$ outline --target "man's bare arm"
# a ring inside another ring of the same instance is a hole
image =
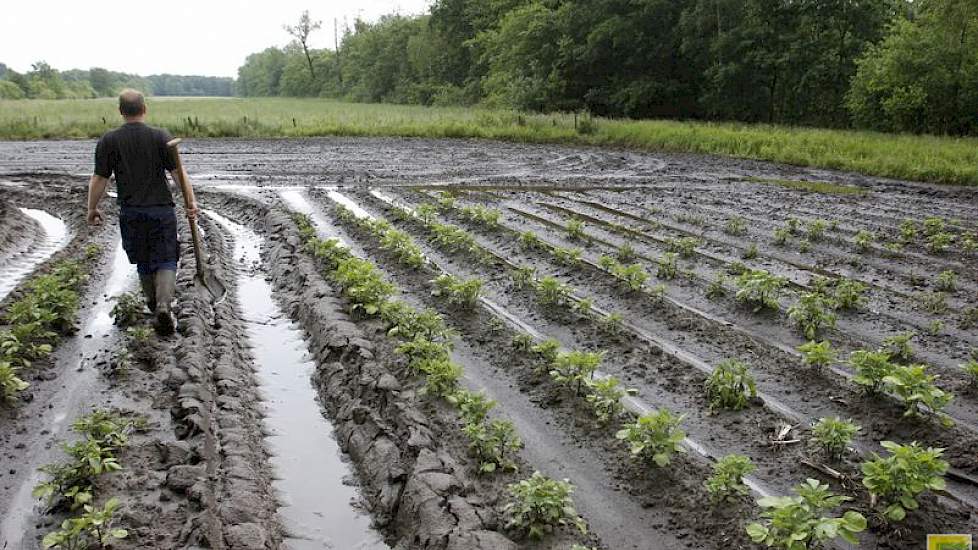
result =
[[[187,212],[191,218],[196,218],[199,213],[199,209],[196,200],[192,187],[189,183],[189,178],[184,170],[183,175],[188,184],[186,187],[186,192],[184,197],[185,205],[189,205]],[[178,172],[175,170],[169,172],[172,181],[177,184],[176,187],[184,194],[183,186],[179,185]]]
[[[90,178],[88,198],[87,220],[90,225],[101,225],[103,219],[101,211],[98,209],[98,205],[105,194],[107,187],[109,183],[109,179],[95,174]]]

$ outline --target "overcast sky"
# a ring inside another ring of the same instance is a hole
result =
[[[309,9],[313,19],[323,20],[323,28],[312,36],[311,44],[317,48],[333,46],[333,19],[338,18],[341,32],[344,19],[351,25],[358,16],[372,21],[386,13],[416,14],[425,12],[431,0],[331,0],[316,2],[305,0],[143,0],[5,0],[0,11],[0,61],[20,72],[29,70],[32,62],[43,60],[60,70],[98,66],[113,70],[144,75],[162,73],[234,76],[247,55],[273,45],[283,46],[291,40],[281,25],[295,21],[304,9]]]

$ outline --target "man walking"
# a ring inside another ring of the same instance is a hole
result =
[[[175,293],[175,278],[179,251],[174,204],[166,172],[175,180],[176,165],[166,145],[172,138],[167,131],[145,125],[146,109],[145,98],[140,92],[126,88],[119,95],[119,110],[125,121],[122,126],[105,134],[98,142],[95,152],[95,169],[89,185],[87,220],[90,225],[100,225],[103,220],[98,206],[113,173],[116,181],[121,239],[130,263],[136,264],[142,290],[148,306],[155,316],[157,331],[164,335],[172,334],[175,326],[171,308]],[[198,211],[195,200],[191,195],[189,216],[196,217]]]

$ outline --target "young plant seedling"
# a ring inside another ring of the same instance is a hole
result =
[[[464,309],[473,309],[478,302],[482,293],[483,281],[479,278],[475,278],[467,280],[463,280],[453,275],[445,273],[432,281],[436,288],[432,292],[432,296],[439,296],[447,298],[450,304],[455,305]]]
[[[747,365],[737,360],[731,359],[722,362],[717,366],[708,378],[705,385],[707,397],[710,402],[710,408],[715,411],[723,409],[732,410],[740,410],[746,407],[751,399],[756,397],[756,384],[753,378],[749,373]]]
[[[895,367],[883,379],[884,386],[900,399],[907,408],[904,416],[922,416],[927,411],[937,414],[944,422],[949,423],[950,419],[940,411],[953,399],[952,395],[938,388],[934,383],[938,376],[926,374],[927,365],[914,365],[904,366],[900,365]]]
[[[877,351],[857,350],[850,355],[850,364],[856,371],[853,381],[864,388],[867,393],[874,394],[879,392],[883,385],[884,378],[892,372],[895,366],[891,361],[889,352],[882,350]]]
[[[658,267],[656,276],[661,279],[671,280],[675,278],[678,272],[677,259],[677,253],[667,252],[658,259]]]
[[[727,275],[722,272],[717,272],[714,279],[709,284],[706,291],[706,296],[710,299],[716,299],[727,295],[727,291],[726,285],[727,279]]]
[[[841,278],[835,282],[833,296],[835,309],[842,310],[852,310],[860,308],[866,301],[865,294],[869,287],[862,282],[850,279]]]
[[[583,534],[588,533],[585,521],[576,513],[571,495],[575,488],[566,480],[561,481],[550,479],[537,471],[531,477],[507,487],[511,501],[504,506],[504,512],[508,519],[506,528],[528,535],[532,539],[539,540],[558,527],[572,524]]]
[[[538,280],[536,286],[536,294],[541,304],[546,305],[561,305],[569,300],[572,292],[569,286],[559,282],[556,278],[547,276]]]
[[[755,313],[766,307],[777,312],[780,308],[779,299],[783,289],[787,284],[786,278],[774,276],[765,270],[747,270],[739,275],[736,281],[737,288],[736,299],[753,307]]]
[[[978,390],[978,359],[970,359],[967,363],[961,364],[960,367],[969,378],[970,378],[972,386]]]
[[[927,293],[923,292],[917,294],[917,298],[924,310],[932,314],[939,315],[947,312],[948,308],[947,301],[947,295],[943,292],[937,292]]]
[[[856,433],[862,429],[850,420],[843,420],[838,417],[832,418],[820,418],[812,427],[812,441],[821,447],[827,457],[834,462],[841,459]]]
[[[524,333],[520,333],[513,336],[511,344],[514,349],[526,352],[531,351],[533,344],[533,339],[531,335]]]
[[[819,219],[808,221],[807,228],[807,237],[809,242],[818,242],[824,238],[825,232],[828,227],[828,223],[825,220]]]
[[[742,236],[747,234],[747,225],[745,220],[738,216],[729,219],[726,223],[724,230],[725,233],[735,236]]]
[[[912,332],[905,332],[885,338],[882,343],[883,347],[882,349],[888,352],[891,358],[904,362],[910,362],[913,358],[914,352],[910,342],[917,335]]]
[[[520,248],[526,250],[536,250],[542,248],[542,243],[539,237],[534,233],[530,231],[527,231],[520,234],[517,241]]]
[[[5,401],[11,401],[21,392],[27,389],[31,385],[18,377],[18,369],[9,362],[0,360],[0,396]]]
[[[810,341],[798,347],[798,351],[802,353],[804,364],[816,370],[819,370],[830,365],[835,361],[837,354],[832,348],[830,342],[826,340],[821,342]]]
[[[781,247],[786,245],[790,239],[792,235],[791,231],[787,228],[778,228],[774,230],[773,237],[773,243],[777,246]]]
[[[747,533],[753,541],[771,548],[786,550],[807,550],[819,548],[827,541],[840,537],[854,545],[859,544],[856,534],[866,529],[867,522],[864,516],[854,511],[846,511],[841,518],[824,515],[852,498],[832,494],[828,485],[810,478],[806,482],[795,487],[796,496],[766,497],[758,500],[758,504],[762,509],[763,523],[751,523],[746,528]]]
[[[621,401],[625,396],[637,394],[637,390],[630,388],[622,388],[620,380],[612,375],[598,380],[592,379],[588,381],[587,394],[586,400],[591,406],[599,423],[607,424],[616,419],[623,413],[623,407]]]
[[[511,272],[511,277],[515,288],[521,290],[532,286],[536,276],[536,270],[531,267],[519,267]]]
[[[742,259],[747,260],[752,260],[757,258],[759,254],[759,251],[756,243],[751,243],[749,247],[744,251],[742,255]]]
[[[573,240],[586,240],[585,225],[583,221],[575,217],[568,220],[566,230],[569,238]]]
[[[906,244],[910,243],[916,240],[917,232],[917,227],[915,221],[911,219],[904,219],[899,228],[902,242]]]
[[[667,242],[667,251],[679,254],[682,258],[690,258],[694,256],[696,251],[696,248],[700,243],[699,239],[692,237],[684,237],[677,239],[669,239]]]
[[[634,248],[629,243],[625,243],[618,248],[616,255],[618,261],[625,264],[633,262],[637,259],[637,254]]]
[[[955,292],[957,289],[957,274],[952,270],[945,270],[938,275],[935,286],[939,291],[951,293]]]
[[[714,464],[712,476],[708,478],[704,484],[711,499],[714,504],[725,502],[734,502],[749,494],[749,489],[742,479],[756,469],[750,458],[742,455],[731,454],[723,457]]]
[[[550,374],[554,381],[562,385],[574,387],[576,395],[581,396],[585,386],[593,377],[594,372],[602,360],[603,353],[574,351],[560,353],[554,360]]]
[[[679,428],[684,416],[676,416],[668,410],[664,408],[641,415],[634,423],[628,424],[616,433],[616,438],[627,443],[633,456],[659,467],[664,467],[670,464],[674,454],[687,452],[681,443],[685,438],[685,433]]]
[[[480,462],[479,473],[494,473],[498,471],[516,471],[517,467],[512,457],[524,445],[516,433],[515,426],[509,421],[496,419],[488,422],[480,421],[467,423],[463,428],[463,433],[469,438],[470,448]]]
[[[558,263],[569,266],[574,266],[580,264],[582,257],[582,250],[575,248],[569,248],[557,247],[552,251]]]
[[[84,512],[81,516],[65,519],[58,530],[46,534],[42,541],[42,548],[60,548],[67,550],[94,548],[93,543],[99,548],[108,548],[112,541],[126,538],[129,534],[126,529],[113,527],[115,519],[114,515],[119,505],[118,499],[113,497],[108,500],[103,507],[99,508],[92,504],[83,505]]]
[[[861,253],[865,253],[869,251],[876,239],[876,235],[871,232],[864,230],[860,230],[855,236],[854,241],[858,249]]]
[[[549,338],[531,347],[531,351],[539,357],[542,363],[541,368],[549,368],[556,360],[559,354],[560,344],[556,339]]]
[[[608,334],[614,336],[620,335],[624,327],[623,322],[624,322],[623,317],[620,313],[614,312],[601,319],[601,329]]]
[[[833,301],[823,294],[816,292],[809,292],[801,295],[798,301],[788,309],[788,317],[794,322],[808,340],[814,340],[824,327],[835,328],[836,316],[832,311]]]
[[[874,458],[862,464],[863,483],[873,497],[872,502],[884,507],[881,516],[888,522],[900,522],[905,518],[908,511],[916,510],[919,506],[917,499],[919,495],[928,490],[943,490],[945,486],[944,474],[948,471],[948,464],[942,458],[944,449],[934,448],[923,448],[915,442],[908,445],[900,445],[890,441],[884,441],[880,444],[892,454],[884,459],[874,452]]]

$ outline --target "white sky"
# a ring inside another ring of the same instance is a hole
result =
[[[314,20],[322,20],[323,28],[312,35],[312,47],[333,47],[333,19],[337,17],[342,34],[344,17],[351,27],[358,16],[371,21],[386,13],[416,14],[425,12],[431,0],[330,0],[317,2],[306,0],[5,0],[0,11],[0,61],[20,72],[28,71],[32,63],[42,59],[60,70],[97,66],[116,71],[145,75],[162,73],[234,76],[247,55],[273,45],[282,46],[291,40],[281,26],[296,21],[303,10],[308,9]]]

